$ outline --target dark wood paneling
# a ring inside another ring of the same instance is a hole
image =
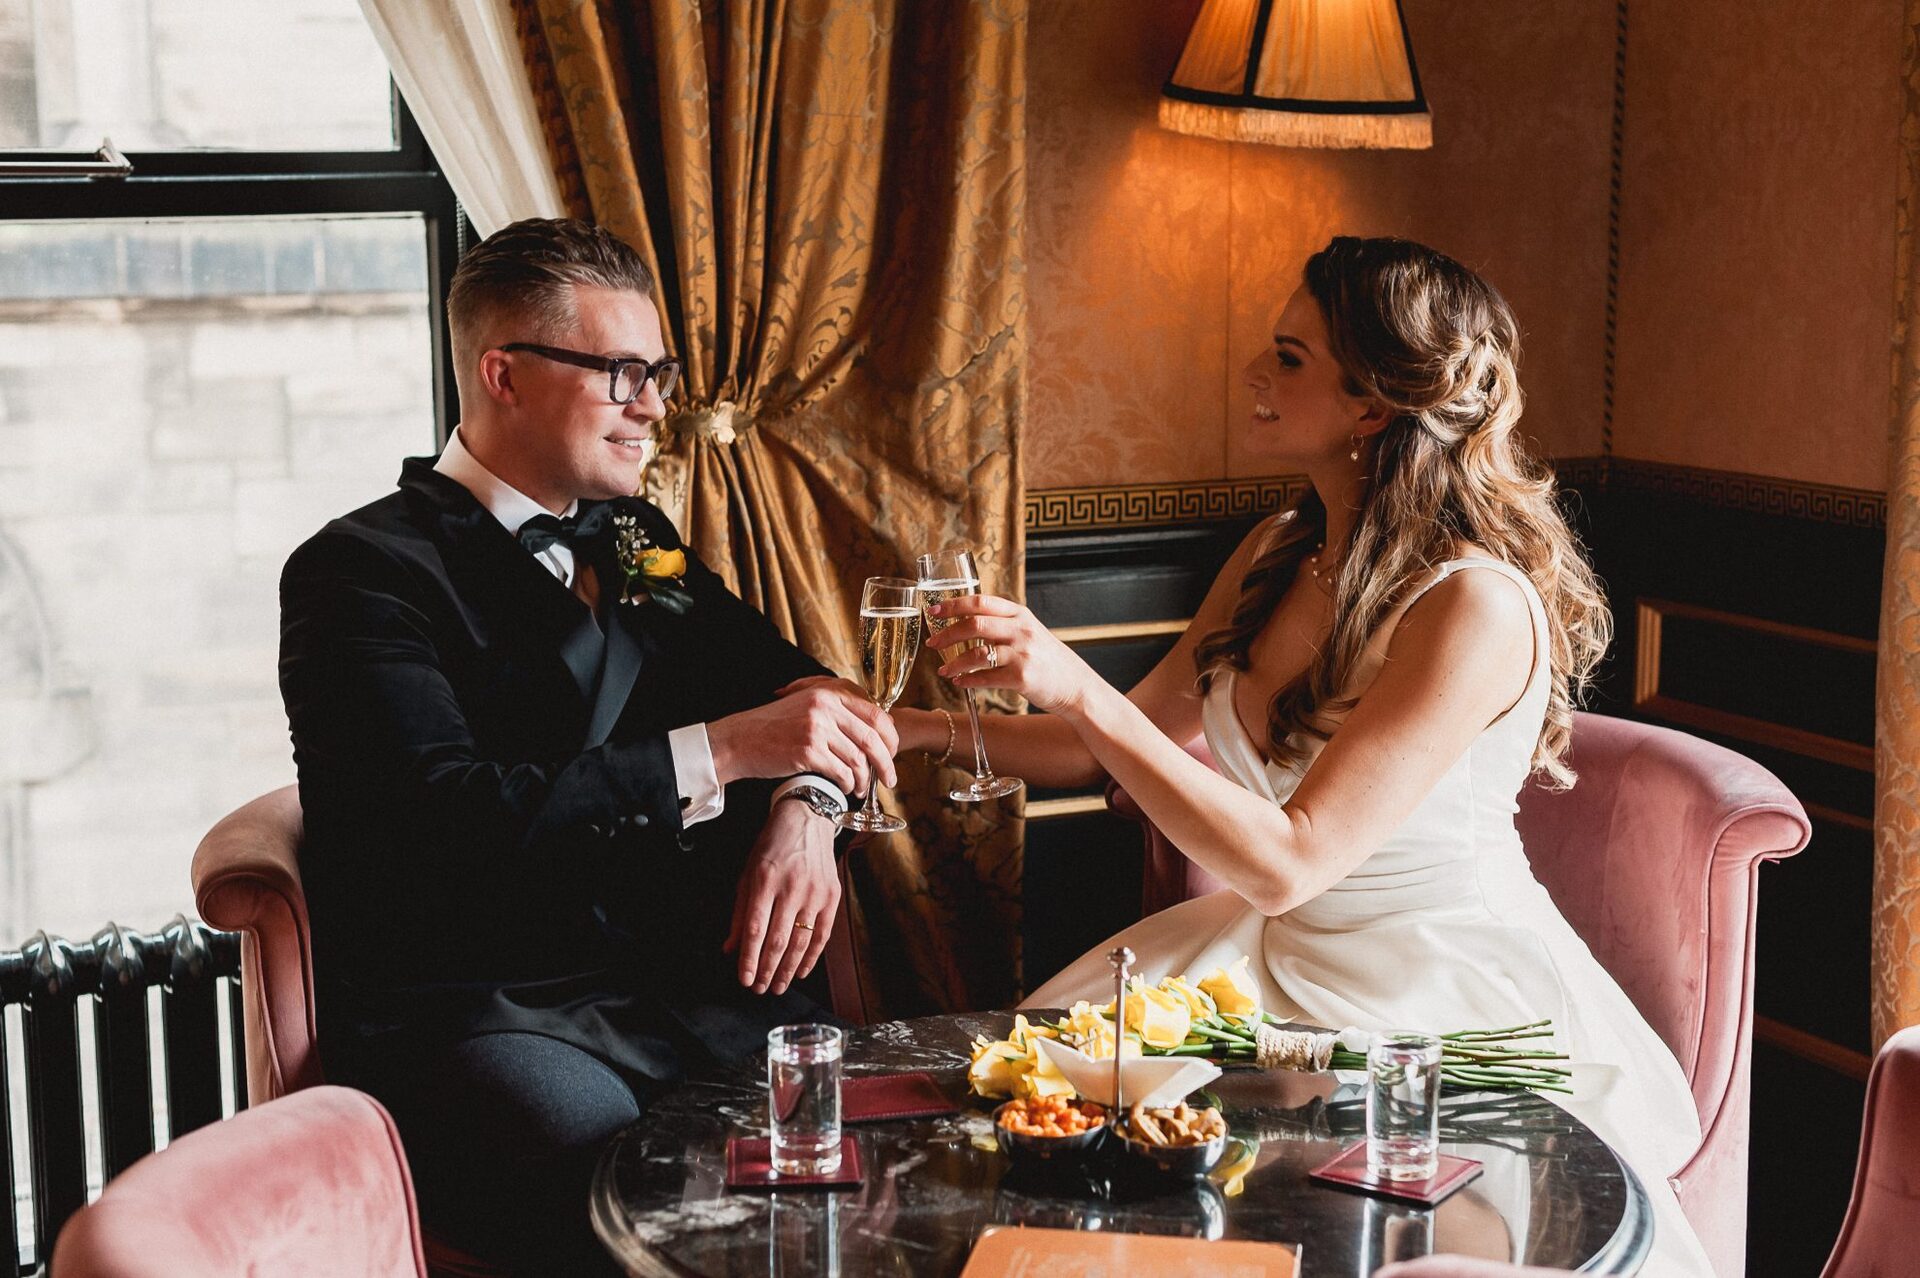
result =
[[[1749,1186],[1748,1278],[1809,1278],[1820,1273],[1839,1230],[1850,1194],[1864,1099],[1864,1087],[1853,1079],[1759,1040],[1753,1052],[1752,1103],[1754,1123]]]

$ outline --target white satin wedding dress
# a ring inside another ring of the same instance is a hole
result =
[[[1384,844],[1336,886],[1284,915],[1269,918],[1229,890],[1198,898],[1148,917],[1080,958],[1030,996],[1031,1007],[1065,1007],[1079,999],[1110,1000],[1112,975],[1104,954],[1122,943],[1138,954],[1137,970],[1151,980],[1178,973],[1202,977],[1244,955],[1252,955],[1266,1009],[1284,1018],[1335,1028],[1449,1030],[1513,1025],[1551,1016],[1558,1046],[1576,1062],[1575,1094],[1551,1097],[1591,1127],[1632,1165],[1656,1206],[1654,1251],[1643,1274],[1710,1277],[1712,1272],[1666,1181],[1698,1147],[1700,1131],[1688,1084],[1674,1057],[1569,926],[1531,873],[1514,824],[1518,795],[1528,778],[1549,692],[1545,609],[1527,576],[1504,562],[1473,557],[1446,562],[1380,626],[1351,683],[1359,691],[1377,674],[1398,619],[1418,596],[1454,572],[1470,569],[1497,571],[1523,587],[1534,623],[1536,660],[1526,689],[1513,707],[1485,730]],[[1307,738],[1308,759],[1296,769],[1267,762],[1233,707],[1234,671],[1219,671],[1203,704],[1203,730],[1221,773],[1277,805],[1288,801],[1323,742]]]

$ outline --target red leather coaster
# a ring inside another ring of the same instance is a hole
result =
[[[843,1076],[841,1091],[843,1122],[877,1121],[934,1116],[957,1112],[958,1107],[947,1098],[930,1075],[924,1072],[910,1072],[902,1074]]]
[[[1427,1205],[1436,1204],[1481,1174],[1483,1166],[1479,1161],[1445,1154],[1439,1155],[1437,1171],[1433,1177],[1422,1180],[1389,1180],[1372,1176],[1367,1169],[1366,1141],[1362,1140],[1338,1156],[1308,1173],[1312,1179],[1334,1186]]]
[[[770,1157],[771,1141],[767,1138],[730,1138],[727,1144],[727,1186],[736,1189],[785,1189],[807,1187],[832,1188],[858,1186],[863,1182],[864,1172],[857,1144],[853,1136],[843,1136],[840,1166],[831,1174],[815,1176],[775,1174]]]

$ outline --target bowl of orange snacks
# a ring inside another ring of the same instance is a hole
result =
[[[1006,1102],[994,1112],[995,1129],[1001,1147],[1015,1163],[1049,1161],[1059,1158],[1084,1156],[1100,1139],[1107,1129],[1107,1110],[1099,1104],[1064,1096],[1020,1098]]]

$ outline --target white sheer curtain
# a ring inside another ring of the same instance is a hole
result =
[[[482,237],[521,217],[562,217],[564,210],[527,80],[507,0],[360,0],[363,12],[387,58],[396,83],[473,224]]]

